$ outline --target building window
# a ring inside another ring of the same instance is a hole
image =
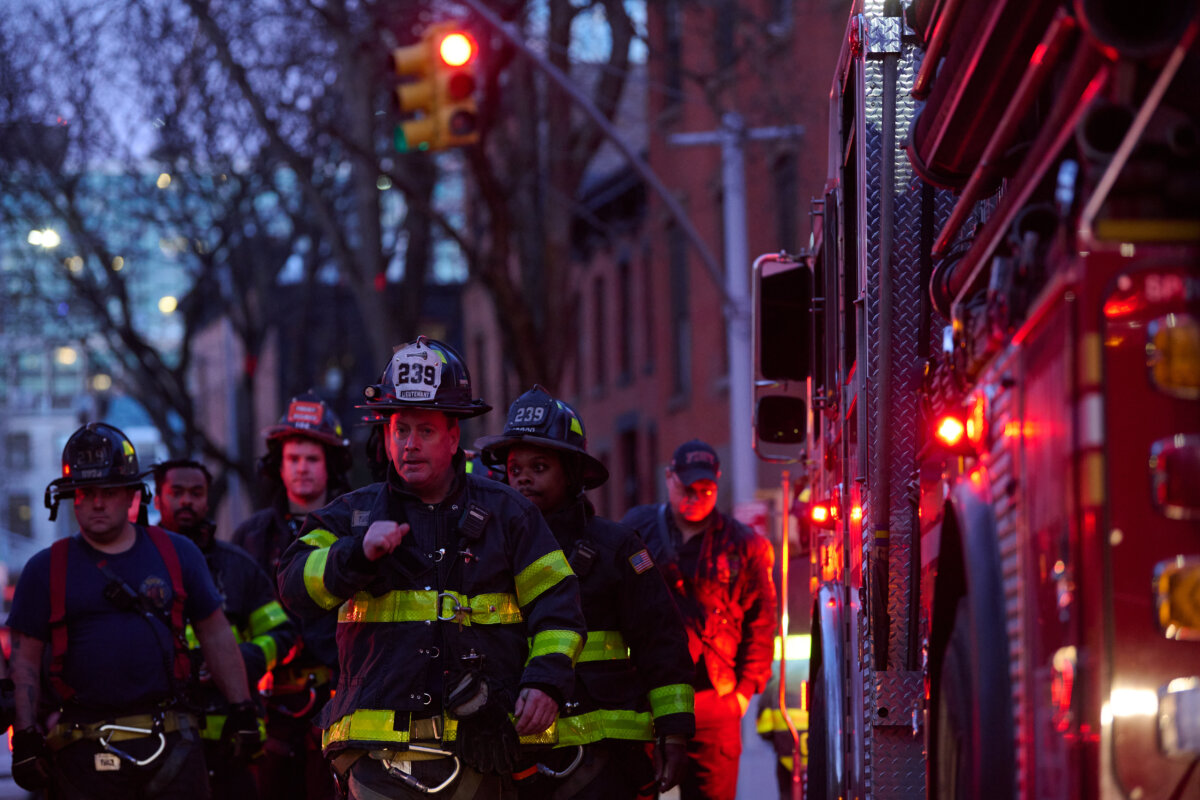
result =
[[[795,151],[788,151],[775,158],[772,172],[774,203],[776,218],[776,232],[780,249],[792,253],[796,252],[798,247],[797,218],[798,171]]]
[[[11,469],[31,469],[31,440],[28,432],[9,432],[5,438],[5,451],[4,464]]]
[[[670,288],[669,292],[671,329],[670,339],[672,350],[671,356],[672,394],[677,397],[685,396],[690,390],[690,372],[692,339],[689,310],[689,290],[687,244],[684,233],[678,225],[672,224],[668,229]]]
[[[46,389],[46,366],[42,355],[38,353],[27,353],[19,356],[18,363],[17,385],[19,389],[33,396],[42,395]]]
[[[652,299],[658,297],[655,293],[654,277],[656,272],[651,245],[647,242],[643,249],[641,277],[643,282],[641,297],[644,325],[643,348],[645,357],[644,368],[646,374],[653,374],[658,333],[656,325],[659,305]]]
[[[606,367],[607,352],[606,321],[606,283],[603,276],[597,276],[593,283],[593,339],[592,343],[595,384],[595,389],[601,392],[607,380]]]
[[[617,266],[618,294],[618,337],[617,335],[619,366],[618,382],[622,385],[628,384],[632,379],[633,349],[633,308],[632,269],[629,257],[622,257]]]
[[[664,12],[664,48],[666,73],[665,78],[666,90],[664,106],[670,108],[677,106],[682,101],[683,85],[683,16],[681,0],[667,0]]]
[[[716,8],[715,31],[715,44],[717,68],[723,70],[733,66],[736,60],[735,48],[736,4],[733,0],[720,0]]]
[[[13,493],[8,495],[7,527],[13,533],[22,537],[31,538],[33,533],[32,520],[32,506],[30,495],[26,493]]]

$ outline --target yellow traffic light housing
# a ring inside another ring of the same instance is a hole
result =
[[[437,64],[438,78],[436,82],[437,98],[436,102],[440,143],[445,147],[461,146],[477,142],[479,137],[478,112],[475,94],[477,83],[478,46],[468,34],[452,25],[434,27],[432,46]]]
[[[441,23],[428,27],[419,43],[392,50],[394,72],[400,77],[409,79],[396,88],[400,112],[410,118],[402,121],[396,130],[395,147],[398,152],[431,151],[474,143],[479,137],[475,95],[478,54],[475,41],[454,23]]]

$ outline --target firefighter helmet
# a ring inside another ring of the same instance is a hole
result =
[[[277,424],[266,429],[264,433],[269,447],[286,439],[298,437],[311,439],[321,444],[337,448],[349,448],[351,442],[345,436],[340,420],[324,401],[310,391],[292,398],[286,411]]]
[[[77,489],[84,487],[104,487],[141,486],[145,495],[146,489],[143,480],[150,472],[140,470],[136,452],[129,438],[118,428],[103,422],[91,422],[81,427],[70,436],[62,452],[62,475],[47,486],[44,499],[45,505],[50,511],[50,520],[55,519],[58,504],[61,500],[73,498]]]
[[[508,449],[516,444],[526,444],[576,454],[580,465],[580,481],[584,489],[593,489],[603,484],[609,477],[607,468],[597,459],[588,453],[586,447],[586,436],[582,420],[578,414],[569,404],[554,398],[540,385],[535,384],[533,388],[522,395],[510,406],[503,433],[498,436],[483,437],[475,443],[485,464],[498,467],[505,464]]]
[[[367,404],[356,407],[376,413],[367,417],[365,421],[386,421],[387,415],[404,408],[426,409],[440,411],[453,417],[466,418],[478,416],[491,410],[491,406],[478,399],[472,399],[470,375],[461,356],[447,344],[420,335],[416,340],[397,349],[385,368],[378,384],[369,385],[363,389]]]

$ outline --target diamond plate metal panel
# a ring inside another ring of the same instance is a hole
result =
[[[864,493],[862,553],[865,564],[874,566],[876,554],[886,552],[888,578],[885,598],[889,624],[887,641],[870,641],[870,649],[886,648],[888,665],[899,668],[906,664],[913,646],[909,617],[913,587],[912,548],[916,519],[909,489],[915,479],[919,413],[916,396],[922,377],[919,348],[921,294],[920,267],[921,182],[913,175],[902,146],[916,107],[908,92],[919,64],[914,47],[904,46],[898,58],[871,59],[864,63],[865,247],[862,282],[865,304],[865,385],[866,435],[868,444],[867,485]],[[872,725],[867,750],[869,795],[873,797],[924,797],[924,771],[923,738],[895,727]],[[891,208],[890,284],[882,287],[880,265],[883,254],[883,224],[888,202]],[[879,687],[872,679],[864,699],[864,716],[876,724],[875,712],[880,706]],[[886,290],[893,306],[890,326],[885,330],[880,318],[881,298]],[[880,377],[880,357],[885,347],[890,357],[892,376],[885,386]],[[887,551],[877,551],[877,533],[886,536]],[[891,489],[886,499],[879,495],[885,474]],[[894,69],[895,87],[887,87],[888,69]],[[885,92],[894,100],[892,117],[885,102]],[[869,593],[885,590],[868,581]]]

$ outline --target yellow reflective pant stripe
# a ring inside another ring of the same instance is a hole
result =
[[[555,550],[537,559],[516,575],[515,582],[518,600],[522,607],[526,606],[543,593],[573,573],[563,553],[559,550]]]
[[[674,684],[654,688],[649,691],[648,696],[654,718],[676,713],[694,713],[694,688],[689,684]]]
[[[286,613],[278,601],[273,600],[252,611],[249,617],[249,636],[254,639],[287,622],[288,618]]]
[[[522,618],[515,596],[505,593],[491,593],[468,597],[455,592],[438,592],[430,590],[397,590],[378,597],[365,592],[359,592],[343,604],[338,612],[338,623],[377,623],[451,620],[465,624],[512,624],[520,622]]]
[[[583,637],[574,631],[564,630],[545,630],[535,633],[529,651],[529,659],[552,654],[562,654],[568,656],[574,665],[583,645]]]
[[[653,741],[653,725],[650,713],[627,710],[601,709],[583,714],[561,717],[557,721],[558,738],[557,747],[581,745],[607,738],[640,741]]]
[[[629,659],[629,651],[621,633],[617,631],[602,631],[588,631],[582,650],[578,658],[578,663],[583,663],[597,661]]]
[[[327,590],[324,583],[324,573],[330,549],[326,546],[311,552],[306,559],[303,571],[304,583],[311,599],[322,608],[330,610],[340,605],[342,601]]]

